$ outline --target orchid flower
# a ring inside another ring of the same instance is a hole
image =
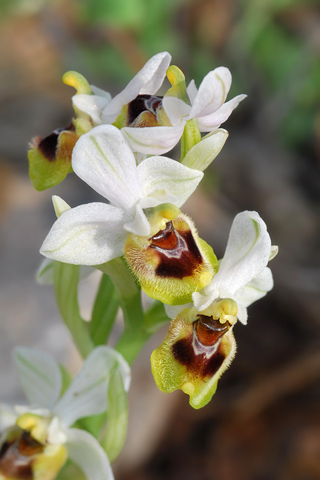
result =
[[[236,216],[232,225],[225,254],[219,265],[218,271],[209,284],[202,291],[193,293],[193,304],[176,307],[167,307],[167,314],[174,318],[164,342],[153,353],[151,359],[153,372],[157,385],[162,391],[169,392],[180,388],[190,396],[190,404],[195,408],[200,408],[209,402],[216,389],[219,378],[230,364],[235,354],[236,346],[233,334],[233,328],[238,318],[245,325],[247,321],[247,306],[264,296],[273,286],[272,272],[267,266],[268,262],[277,252],[277,247],[273,247],[265,224],[257,212],[244,211]]]
[[[107,408],[107,394],[110,377],[115,370],[120,371],[124,388],[127,392],[130,384],[130,368],[121,355],[110,347],[99,346],[86,359],[81,370],[61,397],[62,377],[58,363],[46,353],[28,347],[15,347],[14,358],[25,394],[30,403],[30,407],[15,407],[15,423],[10,428],[6,420],[7,428],[0,437],[0,479],[32,478],[42,480],[53,480],[68,457],[82,469],[87,478],[91,480],[113,480],[113,475],[108,458],[102,447],[92,435],[85,431],[71,426],[79,419],[105,412]],[[8,418],[8,409],[1,408],[0,415]]]
[[[195,189],[203,176],[202,172],[194,170],[166,157],[149,157],[137,167],[134,155],[117,128],[110,125],[101,125],[81,136],[74,149],[72,163],[74,172],[100,194],[110,201],[110,204],[97,202],[68,209],[57,219],[41,247],[41,253],[48,258],[62,262],[83,265],[100,265],[126,253],[127,260],[139,279],[150,273],[150,268],[147,272],[142,268],[146,263],[155,270],[162,263],[158,270],[158,279],[160,283],[166,275],[166,261],[154,256],[159,249],[166,254],[175,247],[179,247],[179,255],[175,252],[175,262],[185,263],[184,255],[191,241],[192,245],[191,257],[195,259],[192,263],[196,276],[191,268],[185,273],[179,273],[177,283],[183,277],[188,277],[185,283],[190,299],[192,291],[199,290],[209,283],[214,272],[216,260],[211,248],[197,237],[197,233],[191,220],[181,214],[179,209]],[[180,236],[189,238],[174,241],[165,245],[166,241],[155,236],[160,232],[165,232],[170,221],[178,222],[183,231]],[[148,256],[139,257],[136,265],[137,254],[130,262],[130,252],[138,242],[138,250],[143,250],[145,240],[151,248],[152,260],[148,263]],[[187,299],[185,290],[177,291],[178,303],[184,303]],[[150,289],[160,290],[151,280]],[[165,290],[174,295],[170,286],[165,286]],[[166,303],[176,303],[175,297],[169,301],[166,297]],[[170,277],[177,276],[174,271]]]
[[[226,102],[226,98],[231,86],[232,77],[228,67],[219,67],[207,74],[197,90],[193,79],[186,89],[184,75],[178,67],[170,66],[167,71],[167,76],[173,86],[165,94],[159,106],[159,99],[157,105],[158,110],[153,113],[164,110],[167,126],[153,126],[150,122],[150,126],[143,128],[131,128],[122,125],[122,131],[134,152],[158,154],[164,153],[174,147],[181,137],[188,122],[194,120],[200,132],[217,132],[218,152],[222,149],[228,133],[218,127],[228,119],[232,112],[247,95],[239,95]],[[165,143],[163,137],[165,134]]]
[[[77,111],[81,111],[90,116],[94,126],[102,124],[114,124],[121,129],[127,141],[134,151],[146,154],[162,154],[172,149],[179,140],[182,133],[181,127],[172,127],[161,107],[162,98],[154,96],[160,88],[165,78],[172,56],[167,52],[162,52],[153,56],[133,78],[121,93],[112,98],[110,94],[93,86],[91,88],[93,94],[78,94],[73,97],[73,105]],[[143,138],[143,143],[139,142],[140,137]],[[155,129],[151,125],[156,125]]]

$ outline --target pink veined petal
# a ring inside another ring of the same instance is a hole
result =
[[[121,112],[122,106],[128,104],[140,94],[148,94],[152,95],[156,93],[162,84],[165,77],[166,71],[170,64],[171,58],[170,54],[166,52],[162,52],[152,57],[129,83],[124,90],[113,98],[103,111],[102,120],[106,123],[113,123],[117,117]]]
[[[133,151],[151,155],[160,155],[165,153],[172,149],[179,141],[183,132],[184,124],[175,127],[173,126],[146,127],[140,128],[125,127],[121,129],[121,131]]]
[[[101,125],[94,128],[87,133],[81,136],[74,148],[72,158],[72,165],[75,173],[84,181],[100,194],[106,198],[113,204],[125,211],[132,213],[135,205],[142,196],[142,191],[138,179],[136,168],[136,162],[133,153],[119,130],[115,127],[111,125]]]
[[[178,162],[166,157],[153,156],[146,159],[138,166],[138,174],[140,182],[144,190],[144,202],[146,202],[148,197],[157,200],[158,204],[165,203],[172,203],[180,208],[194,191],[203,177],[203,173],[185,166]]]
[[[121,210],[113,206],[101,203],[90,203],[92,204],[82,205],[66,211],[62,216],[57,219],[43,243],[40,252],[43,255],[54,260],[77,265],[96,265],[104,263],[123,254],[123,249],[127,234],[123,227],[124,223],[129,222],[131,217]]]
[[[198,125],[201,132],[206,132],[211,131],[217,128],[228,119],[234,109],[238,106],[240,102],[246,98],[246,95],[238,95],[229,101],[225,103],[216,111],[209,115],[198,117],[197,120]]]
[[[190,114],[190,118],[195,118],[211,114],[221,107],[225,100],[229,91],[231,84],[231,73],[226,67],[219,67],[207,74],[204,78],[194,99]]]

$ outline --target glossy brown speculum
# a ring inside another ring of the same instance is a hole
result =
[[[72,124],[65,128],[59,128],[55,130],[49,135],[40,141],[38,147],[43,156],[50,162],[53,162],[56,158],[58,147],[58,143],[60,134],[64,132],[73,132],[76,130]],[[70,160],[71,156],[72,148],[70,154]],[[73,144],[76,140],[75,138]]]
[[[157,124],[157,115],[158,111],[162,106],[162,97],[151,95],[139,95],[132,101],[128,104],[127,121],[127,126],[152,126]],[[143,120],[140,125],[139,118],[144,113],[151,114],[146,117],[148,125],[144,125]]]
[[[158,256],[158,264],[155,271],[156,275],[164,277],[182,278],[190,276],[204,263],[200,252],[196,244],[190,229],[179,229],[174,227],[171,221],[167,223],[167,224],[165,229],[160,231],[150,239],[151,242],[150,247],[156,251]]]
[[[32,438],[29,433],[17,428],[13,438],[8,438],[2,443],[0,451],[0,473],[6,478],[17,478],[27,480],[32,480],[33,478],[32,464],[35,457],[43,452],[44,446]]]
[[[227,322],[222,325],[219,320],[213,320],[212,317],[207,316],[203,315],[198,315],[198,319],[195,323],[195,329],[197,337],[200,343],[205,346],[213,346],[219,339],[223,335],[227,332],[231,325]]]
[[[178,244],[178,239],[173,227],[172,223],[171,221],[166,224],[166,228],[165,229],[160,231],[155,235],[151,238],[151,246],[154,247],[158,247],[165,250],[171,250],[177,248]]]

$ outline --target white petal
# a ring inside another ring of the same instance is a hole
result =
[[[140,164],[137,169],[140,182],[143,187],[144,193],[144,209],[151,205],[147,205],[147,198],[150,197],[157,200],[157,204],[166,203],[171,203],[179,207],[181,207],[197,187],[203,176],[202,172],[187,167],[176,161],[170,159],[166,157],[154,156],[147,159]]]
[[[94,95],[105,98],[108,102],[108,104],[112,97],[110,93],[93,85],[90,85],[90,87]]]
[[[202,138],[202,140],[192,147],[184,158],[182,164],[197,170],[204,171],[212,162],[220,152],[224,145],[229,135],[227,131],[223,129],[220,129],[213,132]]]
[[[0,403],[0,432],[2,432],[7,428],[15,424],[16,418],[17,420],[17,415],[12,407],[10,407],[4,404]]]
[[[69,429],[66,431],[67,435],[67,441],[66,445],[68,452],[68,457],[82,469],[88,480],[113,480],[114,478],[108,457],[98,441],[90,434],[84,430],[76,429]]]
[[[204,78],[200,86],[191,108],[190,118],[195,118],[210,114],[216,111],[224,103],[230,88],[232,80],[230,70],[224,67],[219,67],[207,74]]]
[[[51,409],[53,404],[57,401],[61,390],[62,383],[60,370],[57,362],[51,356],[44,352],[32,348],[19,346],[14,348],[13,353],[13,358],[17,367],[23,389],[27,398],[32,405]]]
[[[98,265],[106,262],[123,254],[123,247],[127,234],[123,227],[124,223],[130,221],[130,217],[121,210],[113,206],[101,203],[93,203],[79,206],[65,212],[53,225],[49,233],[43,242],[40,253],[48,258],[62,262],[78,265]]]
[[[272,273],[269,267],[265,267],[264,270],[249,283],[237,291],[235,298],[237,302],[247,307],[253,303],[266,295],[273,287],[273,278]]]
[[[248,315],[247,313],[247,309],[244,305],[238,304],[238,312],[237,317],[242,324],[246,325],[247,323],[247,319]]]
[[[72,165],[75,172],[79,177],[99,193],[109,200],[113,204],[125,211],[130,211],[142,195],[142,192],[138,180],[136,169],[136,162],[133,154],[130,148],[125,141],[120,131],[115,127],[111,125],[99,125],[80,137],[73,150],[72,159]]]
[[[117,117],[121,112],[122,106],[128,104],[140,94],[148,94],[152,95],[155,94],[162,84],[165,77],[166,71],[170,64],[171,58],[170,54],[166,52],[162,52],[152,57],[129,83],[127,86],[122,92],[115,96],[103,111],[102,119],[104,123],[113,123]]]
[[[85,94],[78,94],[72,97],[73,104],[76,108],[90,116],[95,126],[101,124],[101,117],[102,111],[108,104],[111,100],[111,96],[109,94],[109,98],[104,96],[93,95]]]
[[[238,95],[229,101],[225,103],[216,111],[209,115],[198,117],[197,120],[198,125],[201,132],[207,132],[219,127],[223,123],[228,119],[232,112],[238,105],[240,102],[246,98],[246,95]]]
[[[194,80],[191,80],[188,86],[187,87],[187,92],[191,105],[193,104],[197,95],[198,91],[195,84]]]
[[[46,258],[44,258],[41,263],[37,272],[36,277],[38,283],[42,285],[52,285],[54,281],[54,261],[50,259]]]
[[[216,286],[231,293],[235,293],[250,282],[263,271],[267,264],[269,259],[271,248],[271,241],[265,224],[257,212],[253,212],[245,211],[237,215],[234,220],[230,231],[229,238],[224,257],[221,261],[218,272],[213,279],[210,286]]]
[[[122,375],[125,389],[128,390],[130,383],[130,368],[121,355],[112,348],[105,346],[101,346],[94,349],[85,361],[81,370],[63,396],[54,407],[54,412],[60,419],[64,426],[71,426],[77,419],[88,416],[104,412],[107,407],[107,392],[111,370],[114,368],[119,368]]]
[[[149,222],[146,217],[141,206],[142,205],[137,205],[135,214],[133,220],[125,224],[124,225],[124,229],[129,232],[137,235],[146,236],[150,236],[151,232],[151,228]],[[151,206],[156,206],[156,202],[154,202],[154,205],[148,205]]]
[[[67,435],[62,426],[61,423],[60,419],[56,416],[54,416],[51,421],[48,427],[47,432],[47,442],[50,444],[56,445],[60,445],[66,443],[67,439]]]
[[[273,260],[277,255],[279,251],[279,247],[275,245],[272,245],[271,247],[271,251],[269,259],[269,261]]]
[[[176,126],[161,126],[136,128],[130,127],[125,127],[121,129],[121,131],[133,151],[151,155],[161,155],[169,151],[177,144],[181,137],[184,129],[184,124]]]
[[[211,304],[214,300],[220,297],[220,291],[216,284],[211,281],[211,282],[208,286],[201,290],[201,292],[194,292],[192,295],[193,302],[195,307],[200,311],[207,309]]]
[[[191,106],[186,103],[182,100],[173,96],[169,95],[164,95],[162,103],[163,107],[172,125],[176,126],[187,120],[189,116],[191,110]]]

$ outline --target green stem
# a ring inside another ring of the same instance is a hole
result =
[[[104,345],[106,342],[109,336],[113,326],[119,306],[119,300],[113,284],[111,280],[107,275],[103,274],[100,283],[98,292],[95,301],[89,326],[90,335],[95,345]]]
[[[71,265],[58,262],[55,262],[54,271],[54,283],[57,301],[61,315],[66,325],[70,331],[76,345],[83,358],[87,357],[94,347],[94,345],[88,331],[88,324],[81,318],[79,310],[78,299],[79,266]]]
[[[136,283],[134,278],[130,270],[120,257],[103,265],[96,266],[110,277],[114,285],[119,298],[119,303],[123,312],[125,325],[123,333],[116,347],[117,350],[123,355],[127,362],[131,365],[151,334],[146,329],[146,325],[141,303],[141,289]]]

